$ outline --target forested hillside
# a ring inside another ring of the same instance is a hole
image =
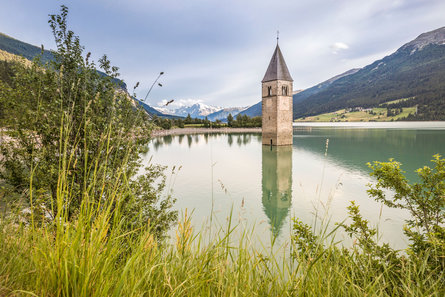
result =
[[[356,73],[338,80],[322,91],[309,97],[303,101],[294,104],[294,118],[329,112],[344,108],[357,107],[372,107],[388,101],[403,98],[414,97],[414,99],[400,103],[401,107],[418,105],[418,114],[409,119],[430,120],[445,120],[445,45],[430,44],[419,50],[414,50],[410,47],[403,47],[393,54],[375,62],[365,67]]]
[[[2,33],[0,33],[0,49],[5,51],[16,55],[21,56],[29,60],[31,60],[42,52],[42,48],[20,41]],[[47,62],[54,59],[53,55],[49,50],[44,50],[41,59],[43,63]]]
[[[54,60],[54,56],[52,52],[43,48],[32,45],[13,38],[5,34],[0,33],[0,49],[8,53],[23,57],[28,60],[33,60],[36,56],[40,55],[41,62],[46,63]],[[126,84],[121,80],[113,77],[113,82],[126,91]],[[99,75],[105,76],[106,74],[98,70]]]

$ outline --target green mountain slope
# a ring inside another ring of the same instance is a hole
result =
[[[0,33],[0,49],[15,55],[24,57],[29,60],[33,60],[37,56],[41,54],[41,59],[42,63],[45,63],[54,60],[54,56],[52,52],[48,50],[44,50],[42,54],[42,48],[27,43],[13,38],[5,34]],[[112,78],[116,85],[125,90],[126,90],[126,85],[121,79]],[[97,72],[105,77],[107,75],[100,71]]]
[[[0,32],[0,50],[2,50],[15,55],[24,57],[29,60],[33,60],[36,56],[41,54],[41,61],[44,63],[48,62],[54,59],[54,56],[50,50],[44,50],[43,55],[41,49],[41,48],[21,41],[13,38]],[[0,61],[0,80],[6,81],[10,79],[8,78],[13,75],[12,70],[8,62],[4,61]],[[174,116],[166,115],[156,110],[150,106],[134,98],[133,99],[145,109],[148,114],[155,115],[160,117],[173,118],[180,118]],[[113,78],[114,82],[121,88],[126,91],[126,84],[121,80]],[[99,70],[98,73],[104,76],[107,75]]]
[[[371,107],[389,101],[401,98],[413,97],[415,99],[398,103],[398,107],[418,106],[418,114],[410,119],[429,120],[445,120],[445,27],[423,34],[411,42],[404,45],[394,53],[363,68],[354,74],[338,79],[322,91],[294,104],[294,118],[329,112],[344,108],[357,107]]]
[[[41,48],[18,40],[11,37],[0,32],[0,49],[16,55],[21,56],[31,61],[33,58],[41,53]],[[54,59],[53,55],[49,50],[45,50],[41,58],[42,62],[45,63],[49,61]]]

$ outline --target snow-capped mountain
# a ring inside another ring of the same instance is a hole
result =
[[[241,112],[247,109],[249,107],[232,107],[228,108],[225,108],[208,115],[208,119],[212,121],[219,120],[226,122],[227,120],[228,115],[231,114],[234,118]]]
[[[204,119],[206,116],[209,120],[213,121],[217,120],[226,121],[228,115],[230,114],[234,117],[241,112],[247,109],[249,107],[233,107],[225,108],[213,106],[202,103],[193,103],[195,104],[181,106],[175,109],[174,107],[155,107],[156,110],[164,114],[185,117],[189,114],[193,118],[199,118]]]
[[[182,106],[178,108],[174,109],[170,109],[163,107],[156,107],[157,110],[165,114],[167,114],[185,117],[186,117],[189,113],[192,118],[204,118],[209,115],[215,112],[222,110],[224,108],[204,104],[202,103],[196,103],[190,106]]]
[[[170,109],[163,107],[153,106],[153,108],[159,112],[161,112],[163,114],[170,115],[174,115],[174,114]]]

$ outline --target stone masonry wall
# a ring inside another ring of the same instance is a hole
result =
[[[277,81],[266,82],[262,84],[262,136],[264,145],[270,145],[272,139],[272,145],[287,145],[292,144],[292,96],[292,82],[279,80]],[[287,85],[287,96],[282,94],[282,87]],[[271,87],[271,93],[269,97],[268,87]]]

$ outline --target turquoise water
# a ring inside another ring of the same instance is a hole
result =
[[[250,133],[238,134],[213,134],[166,136],[153,139],[149,151],[144,160],[168,166],[169,186],[177,200],[175,208],[181,211],[193,212],[192,221],[197,230],[217,230],[210,227],[210,217],[213,225],[225,226],[231,212],[233,223],[255,230],[250,233],[253,241],[258,240],[268,246],[274,237],[277,242],[285,242],[289,237],[291,217],[297,217],[309,224],[320,226],[323,219],[331,224],[346,219],[346,208],[352,199],[360,205],[362,215],[373,224],[378,225],[382,241],[388,242],[396,248],[404,248],[407,243],[401,231],[408,214],[400,210],[387,208],[369,198],[366,193],[368,183],[373,183],[366,163],[374,160],[385,161],[391,158],[401,162],[408,178],[412,181],[418,180],[413,170],[429,163],[434,153],[445,154],[445,122],[405,123],[337,123],[333,124],[303,123],[294,126],[293,145],[288,147],[270,147],[261,145],[261,134]],[[181,169],[175,174],[169,173],[173,167]],[[344,234],[338,233],[338,239],[348,239]]]

